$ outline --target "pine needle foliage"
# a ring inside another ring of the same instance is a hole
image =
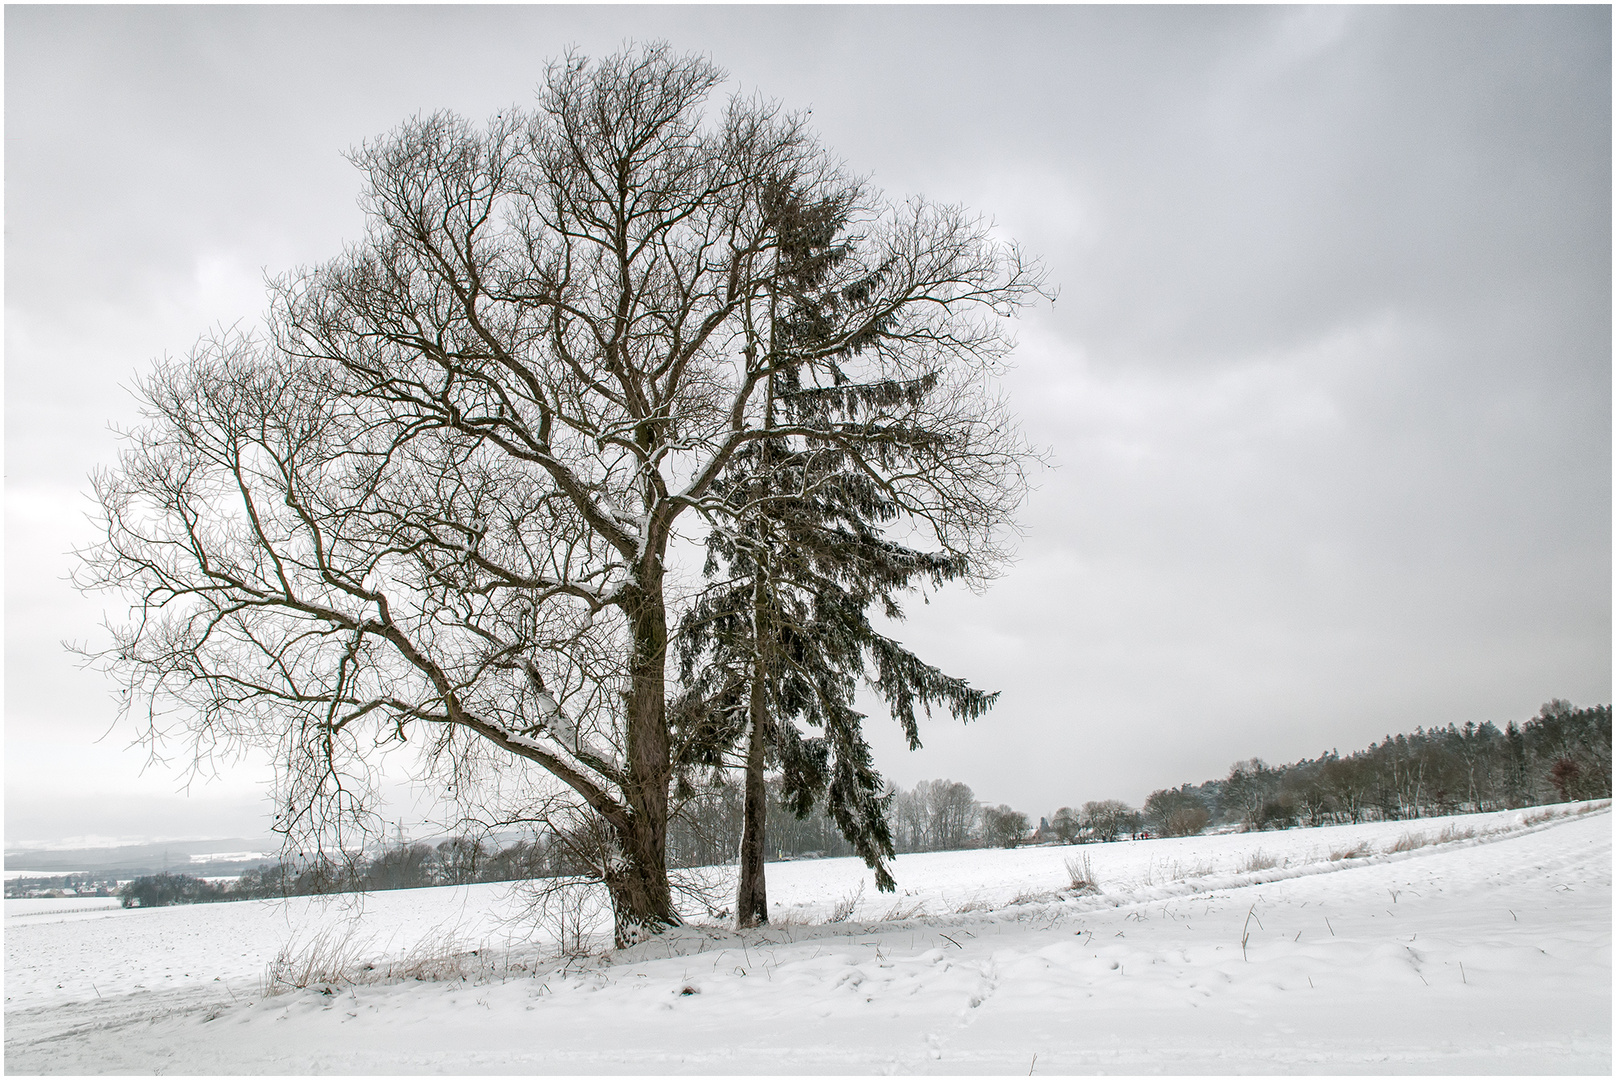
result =
[[[872,287],[862,279],[835,289],[819,288],[847,251],[837,240],[848,208],[841,202],[782,197],[778,205],[781,257],[796,263],[784,274],[768,338],[771,352],[768,425],[778,433],[738,452],[714,490],[731,511],[708,535],[705,573],[710,585],[681,623],[680,650],[687,714],[704,727],[691,742],[699,763],[717,765],[753,724],[766,750],[750,767],[777,766],[792,810],[803,817],[821,798],[839,829],[871,869],[882,892],[895,888],[887,863],[894,855],[885,782],[875,767],[854,700],[861,681],[886,701],[912,749],[921,745],[917,712],[942,707],[964,721],[982,716],[997,698],[927,663],[871,623],[872,608],[894,621],[903,618],[903,596],[965,577],[973,569],[968,552],[919,550],[886,538],[883,530],[901,518],[904,508],[847,453],[836,429],[857,430],[864,453],[895,469],[917,464],[917,450],[947,436],[920,423],[877,426],[869,418],[896,405],[918,406],[935,390],[940,373],[922,370],[910,378],[854,382],[838,362],[867,343],[841,337],[829,349],[823,329],[836,323],[826,313]],[[813,367],[820,377],[805,383],[803,372]]]

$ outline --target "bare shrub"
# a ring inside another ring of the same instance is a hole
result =
[[[862,897],[864,886],[862,880],[856,889],[838,901],[825,921],[829,923],[840,923],[846,921],[852,916]]]
[[[1100,891],[1093,873],[1089,853],[1083,852],[1077,855],[1065,858],[1065,866],[1069,877],[1071,890],[1078,893],[1096,893]]]
[[[521,916],[526,921],[543,929],[554,943],[556,955],[569,958],[587,955],[595,950],[597,929],[605,924],[603,917],[608,910],[610,901],[603,884],[592,877],[538,879],[520,886],[526,901]]]
[[[1200,834],[1210,821],[1210,815],[1203,807],[1195,806],[1174,810],[1167,818],[1164,835],[1172,837],[1186,837]]]
[[[677,908],[682,912],[695,913],[699,911],[709,918],[724,921],[731,917],[730,905],[734,902],[734,882],[727,868],[713,867],[676,868],[669,872],[670,889],[677,900]]]
[[[594,882],[559,891],[556,895],[557,900],[553,910],[553,923],[558,951],[565,956],[586,956],[593,948],[593,929],[607,905],[607,900]]]

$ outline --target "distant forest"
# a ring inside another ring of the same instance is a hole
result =
[[[1110,798],[1057,809],[1033,827],[1027,814],[1007,806],[983,806],[964,783],[943,779],[887,791],[887,818],[898,853],[1046,842],[1078,843],[1132,837],[1192,835],[1208,828],[1271,829],[1500,810],[1547,803],[1611,797],[1611,706],[1577,708],[1556,699],[1523,724],[1449,726],[1393,736],[1344,758],[1334,752],[1272,767],[1256,758],[1236,762],[1225,778],[1155,790],[1140,809]],[[502,848],[476,836],[458,836],[435,844],[401,843],[343,864],[325,858],[265,865],[246,871],[232,886],[210,885],[170,874],[144,878],[123,887],[124,904],[141,906],[360,890],[378,890],[566,876],[586,873],[600,838],[583,829],[545,832]],[[685,794],[669,824],[668,858],[676,868],[733,862],[740,840],[743,800],[740,784],[719,776],[710,786]],[[773,784],[769,790],[767,833],[774,858],[835,857],[855,854],[821,805],[798,818]]]
[[[1215,826],[1261,829],[1410,818],[1506,809],[1552,802],[1611,797],[1611,706],[1579,708],[1555,699],[1522,724],[1510,722],[1502,731],[1490,722],[1400,733],[1344,758],[1333,752],[1287,764],[1269,765],[1257,757],[1234,763],[1227,777],[1154,791],[1140,809],[1111,798],[1056,809],[1031,830],[1027,816],[1004,806],[982,806],[967,785],[947,780],[921,782],[912,791],[890,788],[888,818],[899,853],[1008,845],[1036,839],[1075,842],[1149,836],[1190,835]],[[675,822],[668,851],[684,865],[699,865],[731,858],[740,832],[740,793],[736,785],[721,785],[697,798]],[[798,820],[771,789],[767,834],[778,858],[853,854],[821,807]]]
[[[1273,767],[1256,758],[1235,763],[1226,778],[1154,792],[1143,807],[1143,821],[1154,833],[1171,834],[1173,815],[1186,809],[1207,811],[1209,825],[1230,824],[1256,829],[1408,818],[1507,809],[1552,802],[1608,798],[1612,789],[1612,734],[1610,705],[1580,708],[1555,699],[1522,725],[1511,722],[1501,731],[1491,723],[1416,730],[1391,737],[1344,758],[1332,753]]]

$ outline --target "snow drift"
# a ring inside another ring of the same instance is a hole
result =
[[[1452,818],[1073,847],[904,855],[897,860],[898,894],[876,895],[855,859],[770,864],[774,926],[741,934],[700,922],[624,952],[560,959],[554,939],[522,918],[522,898],[504,885],[384,893],[345,902],[251,902],[139,911],[6,910],[6,1067],[8,1072],[964,1072],[1281,1072],[1608,1073],[1611,1068],[1611,818],[1606,803]],[[1098,892],[1074,889],[1066,860],[1086,854]]]

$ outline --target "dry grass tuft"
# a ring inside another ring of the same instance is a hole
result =
[[[1278,867],[1283,865],[1280,859],[1265,853],[1259,848],[1246,858],[1240,869],[1244,872],[1254,872]]]
[[[387,964],[382,970],[384,978],[423,981],[437,981],[466,977],[469,967],[477,967],[479,974],[486,966],[478,950],[472,948],[458,937],[453,930],[441,930],[425,936],[412,947],[401,960]]]
[[[882,921],[899,921],[915,917],[923,913],[927,902],[923,899],[918,899],[906,903],[901,900],[897,901],[882,918]]]
[[[776,906],[775,910],[770,913],[769,925],[773,927],[792,927],[809,925],[809,921],[798,911],[787,911]]]
[[[1454,824],[1449,824],[1441,832],[1436,839],[1435,843],[1442,844],[1455,842],[1474,838],[1477,834],[1473,827],[1460,827]]]
[[[1100,892],[1092,868],[1089,853],[1085,852],[1064,859],[1070,882],[1070,889],[1074,892],[1081,894]]]
[[[839,923],[847,921],[853,914],[861,900],[864,887],[862,880],[856,889],[838,901],[825,921],[829,923]]]
[[[368,943],[356,938],[353,923],[321,931],[302,945],[294,938],[286,942],[267,966],[262,982],[262,994],[266,997],[310,987],[327,987],[355,981],[361,970],[358,960],[360,950]]]
[[[1428,846],[1433,842],[1427,835],[1405,832],[1386,850],[1390,853],[1398,853],[1415,850]]]
[[[1331,851],[1329,861],[1339,861],[1343,860],[1368,857],[1371,853],[1371,848],[1367,840],[1362,840],[1351,846]]]
[[[1170,866],[1170,879],[1176,881],[1208,876],[1216,872],[1216,868],[1210,859],[1202,859],[1188,866],[1175,861]]]
[[[267,965],[261,988],[267,998],[299,989],[318,988],[329,994],[335,986],[386,983],[407,980],[423,981],[484,980],[498,973],[508,974],[514,970],[526,970],[526,964],[512,963],[508,952],[493,953],[483,947],[473,948],[452,930],[440,930],[424,936],[401,959],[360,962],[361,952],[368,949],[371,941],[355,937],[353,924],[338,927],[327,928],[300,945],[294,938],[281,948],[275,959]]]

